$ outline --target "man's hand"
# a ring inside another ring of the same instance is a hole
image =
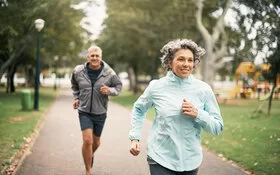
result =
[[[182,110],[184,114],[189,116],[193,118],[196,118],[198,114],[198,112],[196,108],[195,108],[193,104],[192,104],[186,100],[184,98],[182,105]]]
[[[109,87],[103,84],[100,89],[101,94],[108,95],[109,95],[110,91]]]
[[[137,156],[140,152],[140,144],[138,140],[132,140],[131,142],[130,153],[135,156]]]
[[[76,109],[78,108],[79,103],[79,99],[75,99],[74,103],[73,104],[73,108]]]

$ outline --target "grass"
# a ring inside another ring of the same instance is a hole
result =
[[[6,94],[3,88],[0,88],[0,112],[1,110],[0,119],[0,161],[1,163],[0,170],[1,173],[5,167],[9,166],[12,162],[11,158],[21,149],[25,141],[31,134],[34,130],[37,123],[47,111],[50,105],[53,101],[57,94],[57,92],[54,93],[53,88],[40,88],[39,107],[39,111],[32,111],[34,110],[26,111],[22,111],[21,106],[21,89],[17,89],[17,92],[12,94]],[[33,105],[33,91],[31,94],[32,103]]]
[[[256,100],[239,100],[239,105],[220,105],[221,111],[223,116],[225,128],[223,133],[218,138],[204,132],[203,135],[203,144],[212,150],[223,155],[228,158],[244,166],[247,170],[251,170],[257,174],[265,174],[274,175],[279,174],[280,170],[280,114],[280,101],[274,99],[270,118],[265,116],[267,105],[267,101],[265,102],[260,102]],[[256,115],[252,115],[261,103],[263,103],[263,109]]]
[[[220,104],[220,107],[224,122],[224,130],[220,136],[214,136],[202,131],[202,144],[211,150],[237,163],[242,166],[247,170],[253,172],[258,175],[277,175],[280,171],[280,104],[280,100],[274,100],[272,104],[271,117],[265,117],[268,101],[248,100],[241,100],[235,100],[227,101],[226,104]],[[120,96],[111,98],[111,100],[131,109],[139,95],[134,95],[130,92],[123,91]],[[153,120],[154,114],[154,110],[149,110],[147,117],[148,119]],[[261,104],[262,106],[261,110],[257,110]]]

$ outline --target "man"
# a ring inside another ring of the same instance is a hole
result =
[[[107,114],[108,96],[117,96],[121,92],[122,84],[119,78],[111,67],[102,60],[102,51],[100,47],[96,46],[91,46],[88,50],[87,61],[84,65],[80,65],[76,66],[72,74],[71,82],[74,98],[73,108],[78,110],[80,125],[82,132],[83,142],[82,149],[82,153],[86,170],[86,175],[89,175],[94,161],[94,154],[100,144],[100,137],[103,129]]]

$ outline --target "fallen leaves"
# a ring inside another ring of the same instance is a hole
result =
[[[23,137],[24,143],[24,144],[21,149],[12,159],[12,163],[5,171],[6,174],[4,175],[13,175],[20,162],[23,155],[30,147],[32,140],[32,138],[30,137]],[[12,147],[15,145],[11,145]]]

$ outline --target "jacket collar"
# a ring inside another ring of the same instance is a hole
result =
[[[169,79],[174,82],[176,82],[180,84],[190,84],[194,78],[192,74],[191,73],[188,77],[184,78],[181,78],[174,74],[173,71],[172,72],[171,70],[167,72],[167,75],[168,79]]]
[[[101,64],[105,65],[104,66],[100,74],[101,75],[105,76],[109,74],[110,74],[111,67],[110,69],[110,67],[105,61],[101,60]],[[86,72],[86,67],[88,63],[89,62],[85,62],[84,65],[84,69]]]

